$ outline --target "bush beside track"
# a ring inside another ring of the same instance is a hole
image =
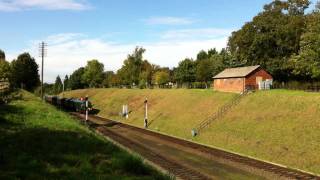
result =
[[[231,100],[236,94],[215,92],[211,90],[199,90],[177,89],[167,90],[159,89],[149,90],[127,89],[84,89],[64,93],[68,97],[80,97],[88,94],[91,101],[100,112],[98,115],[111,119],[120,120],[125,123],[143,127],[143,102],[146,96],[149,102],[149,120],[151,129],[209,145],[214,146],[264,160],[285,165],[289,167],[296,168],[320,174],[320,157],[318,154],[320,147],[319,138],[320,140],[320,94],[300,91],[281,90],[263,91],[248,95],[234,108],[221,119],[212,123],[210,127],[203,131],[201,135],[195,138],[191,138],[191,129],[204,119],[214,112],[220,107]],[[118,116],[123,104],[128,104],[130,113],[128,121]]]

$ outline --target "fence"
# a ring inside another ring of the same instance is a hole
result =
[[[303,82],[291,81],[293,82],[289,82],[283,83],[285,82],[278,83],[280,82],[274,82],[272,86],[272,89],[282,89],[295,90],[299,90],[313,92],[320,92],[320,82]]]

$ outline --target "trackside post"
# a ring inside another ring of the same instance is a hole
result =
[[[85,99],[85,102],[86,114],[85,120],[87,123],[88,119],[88,94]]]
[[[148,128],[148,113],[147,115],[148,107],[148,102],[147,97],[144,102],[145,106],[145,112],[144,123],[144,127],[147,128]]]

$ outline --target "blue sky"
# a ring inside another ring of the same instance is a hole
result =
[[[147,50],[145,56],[150,62],[169,67],[176,66],[181,59],[188,57],[195,57],[197,52],[202,49],[216,48],[220,49],[226,46],[227,39],[231,32],[240,28],[245,22],[249,21],[262,10],[264,4],[271,2],[271,0],[250,0],[246,1],[236,0],[163,0],[155,1],[147,0],[30,0],[0,0],[0,21],[2,25],[0,29],[0,48],[6,52],[9,61],[16,57],[20,52],[29,51],[39,62],[37,44],[42,40],[48,43],[48,55],[45,66],[46,70],[45,80],[49,82],[53,81],[56,75],[70,74],[74,69],[85,65],[87,60],[95,58],[104,63],[106,70],[116,70],[120,67],[127,54],[132,52],[135,46],[144,46]]]

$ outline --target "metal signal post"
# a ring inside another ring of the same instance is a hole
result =
[[[45,42],[41,42],[39,45],[39,56],[40,56],[42,60],[41,67],[41,97],[43,101],[43,96],[44,98],[43,93],[44,93],[43,88],[43,76],[44,62],[44,58],[47,54],[47,48],[46,50],[47,44]]]
[[[147,115],[148,111],[148,102],[147,97],[144,102],[145,106],[145,112],[144,123],[144,127],[147,128],[148,128],[148,113]]]
[[[89,106],[88,101],[88,96],[86,96],[85,101],[85,106],[86,112],[85,112],[86,114],[85,118],[85,122],[89,121],[88,120],[88,110]]]

